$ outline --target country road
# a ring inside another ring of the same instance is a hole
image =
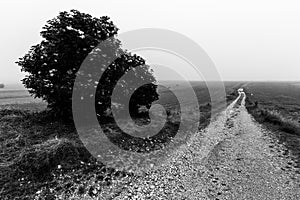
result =
[[[187,145],[181,148],[159,168],[144,177],[131,182],[126,185],[119,185],[114,188],[120,188],[113,196],[109,195],[111,198],[118,199],[226,199],[253,199],[257,200],[268,199],[272,200],[279,199],[300,199],[300,175],[288,153],[287,149],[273,138],[271,133],[255,121],[247,111],[245,107],[245,100],[246,96],[242,89],[240,89],[238,98],[228,106],[226,110],[220,114],[217,118],[212,121],[209,127],[194,135]],[[103,194],[103,198],[108,197]]]

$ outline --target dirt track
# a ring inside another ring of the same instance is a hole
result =
[[[252,118],[245,108],[245,93],[241,90],[238,98],[204,130],[196,134],[191,140],[188,145],[181,148],[168,160],[160,167],[153,172],[142,178],[121,187],[117,185],[119,191],[113,195],[115,199],[223,199],[253,199],[257,200],[264,199],[300,199],[300,174],[294,163],[289,156],[288,151],[273,138],[271,133],[256,122]],[[242,97],[242,101],[237,100]]]

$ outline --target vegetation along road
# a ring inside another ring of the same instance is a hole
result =
[[[284,146],[280,144],[272,136],[270,132],[255,121],[247,111],[245,107],[245,101],[246,95],[243,91],[243,89],[239,89],[239,96],[234,102],[230,104],[226,110],[214,119],[208,127],[194,136],[187,145],[183,147],[175,153],[161,166],[141,179],[135,180],[128,184],[124,185],[115,185],[116,191],[112,198],[119,199],[232,199],[300,199],[300,174]],[[103,198],[105,198],[105,193],[103,193]]]

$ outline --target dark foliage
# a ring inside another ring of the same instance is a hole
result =
[[[155,81],[154,77],[143,59],[137,55],[133,55],[121,49],[121,42],[114,37],[117,35],[118,29],[107,16],[96,18],[88,14],[82,13],[76,10],[72,10],[69,12],[62,12],[55,18],[48,21],[41,32],[42,40],[39,44],[32,46],[28,53],[17,62],[23,71],[27,73],[26,77],[22,80],[24,85],[34,97],[41,98],[47,102],[50,109],[55,116],[59,116],[70,120],[72,109],[72,92],[76,75],[82,63],[89,53],[96,48],[99,43],[109,38],[109,48],[121,56],[111,64],[106,77],[99,81],[99,77],[94,77],[89,73],[87,78],[91,79],[91,83],[98,87],[98,99],[96,99],[97,105],[102,104],[103,108],[98,108],[99,112],[107,109],[110,105],[108,99],[113,87],[121,76],[130,70],[141,65],[143,66],[133,74],[132,83],[123,83],[130,90],[135,90],[133,83],[137,81],[145,80],[151,83]],[[148,105],[157,95],[156,88],[153,84],[150,88],[145,88],[142,92],[146,95],[139,95],[138,98],[145,98],[133,100],[138,105],[140,99],[143,104]],[[103,70],[103,66],[98,66],[97,70]],[[110,59],[104,55],[100,55],[105,59]],[[125,91],[118,99],[122,99],[122,95],[126,95]]]

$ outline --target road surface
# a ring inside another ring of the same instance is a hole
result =
[[[252,118],[245,108],[245,100],[246,96],[242,89],[240,89],[238,98],[232,103],[213,121],[209,127],[196,134],[189,142],[188,145],[181,148],[159,168],[143,177],[122,185],[115,185],[119,190],[114,192],[110,191],[110,197],[114,199],[212,199],[216,200],[221,199],[252,199],[259,200],[268,199],[273,200],[278,199],[300,199],[300,174],[294,163],[288,155],[288,151],[284,146],[279,144],[269,131],[256,122]],[[103,198],[108,197],[103,194]]]

